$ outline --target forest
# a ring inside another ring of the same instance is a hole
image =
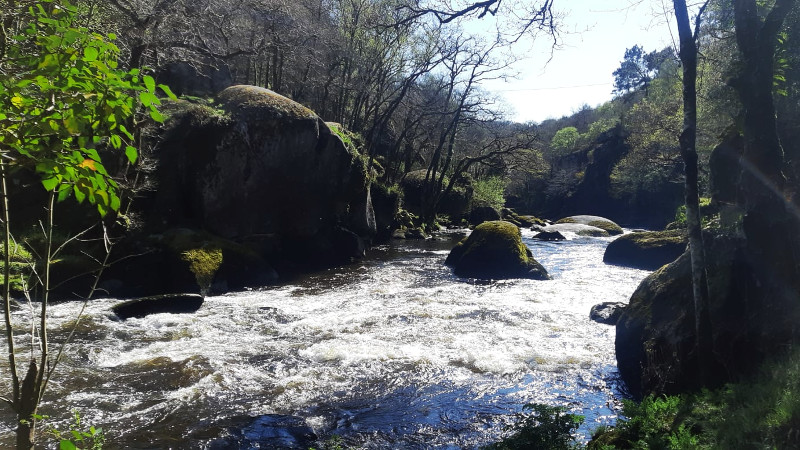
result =
[[[687,254],[644,279],[616,327],[617,362],[630,394],[616,427],[599,428],[587,445],[572,436],[582,419],[565,409],[533,405],[493,448],[787,448],[800,445],[800,401],[796,349],[800,309],[800,8],[794,0],[710,0],[691,4],[678,0],[666,7],[677,31],[673,47],[647,49],[632,41],[614,72],[613,99],[598,106],[585,105],[569,116],[530,123],[514,123],[498,95],[485,89],[486,82],[509,77],[515,49],[532,39],[549,44],[555,59],[568,19],[557,0],[421,1],[417,0],[4,0],[0,9],[0,179],[2,186],[4,339],[8,353],[1,387],[17,449],[54,437],[64,449],[102,445],[102,432],[77,426],[70,437],[46,428],[40,407],[79,321],[57,345],[48,334],[48,303],[69,299],[87,306],[94,297],[130,298],[190,292],[204,296],[290,282],[307,274],[359,260],[369,248],[402,238],[427,238],[447,228],[473,227],[487,220],[506,220],[526,229],[578,214],[608,217],[630,229],[685,230]],[[252,156],[251,142],[277,135],[263,158]],[[25,303],[38,305],[25,323],[15,323]],[[258,116],[265,103],[277,113]],[[224,147],[250,148],[217,154]],[[653,299],[679,298],[669,305]]]

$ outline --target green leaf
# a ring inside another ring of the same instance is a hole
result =
[[[155,81],[152,76],[146,75],[144,76],[143,77],[143,81],[148,92],[150,93],[154,93],[155,91],[155,85],[156,87]]]
[[[129,132],[129,131],[124,125],[120,125],[120,129],[128,138],[129,139],[133,140],[134,138],[133,134]]]
[[[110,140],[110,142],[114,149],[120,149],[122,145],[122,141],[119,135],[113,134],[115,135],[111,135]]]
[[[110,208],[115,211],[118,211],[120,207],[121,203],[120,198],[116,195],[112,194],[110,197]]]
[[[77,203],[83,203],[86,197],[86,193],[83,192],[83,188],[79,185],[75,185],[73,188],[76,200],[79,202]]]
[[[85,48],[84,49],[84,60],[87,61],[96,61],[99,55],[99,53],[97,49],[93,47],[87,47]]]
[[[126,146],[125,153],[126,156],[131,164],[135,164],[135,163],[138,158],[138,152],[136,148],[132,146]]]
[[[177,100],[177,97],[166,84],[159,84],[158,86],[168,97],[169,98],[173,100]]]
[[[59,449],[62,450],[77,450],[77,448],[75,444],[68,440],[64,439],[62,439],[59,444]]]
[[[150,111],[150,115],[153,120],[158,123],[163,123],[165,119],[163,115],[156,109],[151,107]]]
[[[53,191],[60,181],[59,177],[53,177],[51,178],[44,179],[43,178],[42,183],[45,189],[49,192],[49,191]]]

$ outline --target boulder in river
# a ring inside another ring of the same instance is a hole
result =
[[[158,144],[151,156],[157,171],[147,176],[146,184],[158,187],[147,191],[134,205],[144,236],[163,234],[168,229],[185,228],[203,230],[218,237],[249,247],[281,275],[345,263],[361,256],[377,232],[366,159],[311,110],[296,102],[264,88],[239,85],[229,87],[218,94],[216,107],[182,100],[165,102],[164,109],[170,118],[158,134]],[[258,270],[244,270],[255,277],[244,276],[241,285],[255,286],[264,278]],[[147,249],[133,249],[131,255],[143,254]],[[354,236],[362,242],[350,242]]]
[[[617,324],[615,346],[620,375],[634,396],[653,394],[678,394],[737,380],[752,374],[762,361],[797,344],[797,325],[800,321],[800,300],[797,291],[775,289],[767,282],[769,274],[764,272],[756,257],[747,249],[745,240],[737,236],[714,236],[704,235],[709,293],[709,312],[711,324],[712,358],[699,360],[696,353],[696,340],[690,254],[686,252],[675,261],[661,268],[644,279],[635,291]],[[698,375],[703,372],[707,374],[706,382]]]
[[[151,314],[162,313],[192,313],[197,311],[202,305],[204,300],[203,296],[196,294],[167,294],[140,298],[126,301],[112,307],[112,310],[118,318],[125,320],[129,318],[140,318]]]
[[[482,223],[489,221],[497,221],[501,219],[500,213],[494,208],[490,206],[476,206],[470,211],[468,220],[471,225],[479,225]]]
[[[634,232],[619,237],[609,244],[602,259],[605,263],[649,270],[654,270],[677,259],[686,249],[688,239],[685,229],[677,230]]]
[[[545,241],[559,241],[566,240],[566,237],[558,231],[541,231],[534,235],[533,239]]]
[[[549,275],[543,266],[534,259],[531,252],[521,240],[521,233],[517,225],[504,221],[489,221],[478,225],[468,237],[460,242],[452,250],[444,263],[452,267],[457,276],[485,279],[498,279],[525,278],[542,280],[549,279]]]
[[[591,226],[605,230],[610,235],[617,235],[623,233],[623,229],[615,222],[603,217],[590,215],[576,215],[563,218],[557,221],[556,224],[578,224]]]
[[[573,233],[579,236],[592,237],[606,237],[610,236],[607,230],[593,226],[584,224],[572,223],[561,223],[551,225],[541,228],[541,231],[565,233]]]
[[[606,302],[592,306],[590,312],[590,319],[601,324],[611,325],[615,325],[622,314],[626,305],[625,303],[617,302]]]

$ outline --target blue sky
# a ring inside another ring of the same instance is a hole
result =
[[[514,53],[525,55],[512,68],[521,75],[516,79],[505,81],[500,80],[483,84],[484,88],[499,95],[511,111],[510,118],[518,122],[539,121],[571,114],[585,104],[594,107],[610,99],[613,88],[613,71],[618,68],[626,49],[638,44],[648,52],[673,45],[670,29],[673,19],[665,16],[665,10],[670,14],[672,2],[667,0],[555,0],[555,8],[565,14],[562,23],[561,47],[551,54],[549,41],[545,36],[532,43],[519,43]]]

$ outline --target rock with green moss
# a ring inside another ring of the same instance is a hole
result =
[[[617,235],[623,233],[623,229],[615,222],[603,217],[588,215],[576,215],[563,218],[557,221],[556,224],[579,224],[591,226],[605,230],[610,235]]]
[[[615,347],[620,375],[634,395],[687,393],[705,387],[713,387],[751,375],[760,362],[798,345],[797,325],[800,321],[800,296],[796,290],[770,290],[766,281],[769,276],[748,248],[746,240],[736,235],[713,235],[707,232],[704,237],[709,304],[710,331],[713,357],[700,360],[697,355],[690,254],[686,252],[676,260],[646,277],[635,291],[617,324]],[[704,381],[701,372],[706,374]]]
[[[457,276],[484,279],[501,279],[524,278],[543,280],[549,279],[549,275],[543,266],[534,259],[531,252],[522,241],[519,228],[514,224],[504,221],[490,221],[478,225],[468,237],[460,242],[452,249],[445,262],[449,266],[453,267],[454,272]]]
[[[357,234],[366,244],[377,233],[366,158],[359,154],[354,142],[346,142],[309,108],[260,86],[231,86],[218,94],[215,107],[197,104],[169,106],[170,120],[166,123],[155,155],[157,166],[154,183],[159,188],[138,204],[148,232],[159,233],[166,229],[177,227],[204,229],[224,239],[241,242],[256,236],[277,236],[282,243],[281,254],[261,255],[273,260],[291,258],[290,266],[317,264],[321,260],[349,260],[352,255],[322,255],[321,251],[336,251],[337,228],[345,228]]]
[[[686,249],[688,238],[685,230],[668,230],[666,231],[651,231],[630,233],[619,237],[609,244],[604,254],[603,261],[609,264],[638,268],[648,270],[654,270],[677,259]]]
[[[543,227],[539,227],[537,230],[547,232],[557,232],[562,234],[569,233],[585,237],[608,237],[609,233],[605,230],[594,226],[576,223],[557,223]]]

